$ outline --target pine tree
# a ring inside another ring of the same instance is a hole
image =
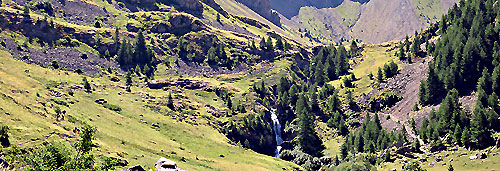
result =
[[[450,162],[448,169],[448,171],[454,171],[454,169],[451,163]]]
[[[354,40],[351,41],[350,53],[351,57],[354,57],[358,55],[358,52],[359,48],[356,41]]]
[[[298,143],[302,151],[309,154],[313,156],[321,156],[323,151],[325,147],[323,145],[321,140],[318,136],[314,129],[314,119],[307,104],[308,104],[307,99],[301,94],[297,102],[296,112],[298,117],[298,124],[299,128],[298,137]]]
[[[362,153],[360,152],[364,152],[364,147],[363,149],[364,145],[363,136],[360,135],[361,133],[357,134],[356,135],[354,141],[354,146],[356,151]]]
[[[459,124],[456,124],[454,132],[453,141],[458,144],[460,144],[458,145],[462,144],[461,140],[462,138],[461,136],[463,131],[460,126]]]
[[[461,142],[463,146],[468,147],[470,146],[470,131],[468,127],[465,127],[463,130],[461,136],[462,134],[461,138]]]
[[[264,38],[263,37],[259,43],[259,47],[261,50],[265,50],[266,48],[266,39]]]
[[[316,67],[314,74],[314,82],[321,86],[325,83],[325,80],[327,80],[323,71],[323,63],[319,62]]]
[[[268,37],[267,41],[266,42],[266,50],[271,51],[274,49],[273,42],[271,37]]]
[[[280,50],[284,50],[284,46],[283,41],[281,37],[278,37],[276,43],[276,49]]]
[[[167,107],[168,107],[173,110],[174,108],[173,102],[173,98],[172,97],[170,92],[167,98],[167,105],[166,103]]]
[[[131,70],[129,70],[126,75],[126,85],[129,86],[132,84],[132,74]]]
[[[1,145],[5,148],[5,147],[9,147],[11,143],[10,144],[9,137],[9,128],[8,126],[3,124],[3,125],[0,126],[0,141]]]
[[[340,148],[341,158],[341,159],[345,159],[347,157],[348,153],[348,149],[346,145],[346,143],[343,143]]]
[[[381,68],[379,66],[377,74],[377,82],[380,83],[383,81],[383,73]]]
[[[500,65],[496,65],[494,69],[491,77],[492,81],[492,91],[496,93],[496,94],[500,94]]]
[[[86,91],[87,92],[91,92],[92,90],[91,91],[91,86],[87,80],[87,79],[85,76],[82,81],[83,81],[84,87],[84,88]]]

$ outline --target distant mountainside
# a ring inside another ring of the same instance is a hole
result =
[[[259,0],[255,1],[243,0],[236,0],[236,2],[246,6],[254,12],[290,33],[296,35],[289,38],[294,39],[299,39],[310,38],[311,41],[319,43],[327,44],[340,42],[344,40],[357,39],[371,43],[379,43],[394,40],[399,40],[425,27],[430,23],[434,22],[440,18],[455,2],[455,0],[343,0],[320,0],[316,1],[308,0]],[[231,10],[230,0],[219,0],[218,5],[236,15],[246,15],[238,7],[237,10]],[[279,20],[276,16],[280,16]]]

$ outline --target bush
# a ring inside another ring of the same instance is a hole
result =
[[[0,142],[3,147],[7,147],[10,146],[9,135],[9,127],[6,125],[1,125],[0,128]]]
[[[87,53],[83,52],[85,53],[83,53],[79,56],[83,59],[87,59],[88,57]]]
[[[119,106],[107,103],[104,103],[103,106],[104,107],[111,110],[116,111],[117,111],[117,112],[122,110],[120,106],[119,108]]]
[[[59,67],[58,62],[56,60],[52,60],[50,66],[51,66],[55,69],[58,69]]]

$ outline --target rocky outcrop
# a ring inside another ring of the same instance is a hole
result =
[[[125,170],[126,171],[145,171],[145,170],[142,166],[138,165],[131,167]]]
[[[279,26],[281,25],[280,23],[280,19],[278,14],[272,10],[271,9],[271,4],[270,0],[236,0],[239,2],[246,5],[248,7],[254,11],[259,14],[263,17],[267,19],[273,23]]]
[[[164,22],[159,22],[154,25],[151,29],[152,32],[159,33],[172,33],[176,35],[183,35],[190,32],[195,32],[208,29],[207,28],[207,27],[204,23],[192,16],[184,14],[175,14],[169,18],[168,23]]]
[[[267,0],[265,1],[270,1],[270,4],[271,8],[277,11],[284,16],[290,19],[291,18],[299,14],[299,11],[301,7],[309,6],[319,8],[331,8],[335,7],[339,5],[344,1],[342,0],[313,0],[315,1],[307,0]],[[252,1],[254,0],[249,0]]]
[[[149,82],[148,83],[148,87],[152,89],[160,89],[164,87],[171,87],[169,86],[181,87],[187,89],[200,89],[208,87],[208,83],[194,80],[184,79],[171,80],[159,79],[155,79],[157,80],[152,80]]]
[[[203,9],[203,5],[197,0],[173,0],[183,8],[190,10],[201,10]]]

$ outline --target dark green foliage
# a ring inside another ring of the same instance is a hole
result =
[[[384,71],[385,79],[386,79],[390,78],[394,76],[399,72],[398,67],[398,66],[394,61],[390,61],[392,62],[388,64],[384,64],[383,71]]]
[[[407,141],[401,133],[397,135],[393,132],[388,132],[382,128],[378,115],[375,115],[373,121],[369,115],[367,115],[360,128],[358,132],[352,132],[346,137],[344,142],[341,147],[343,146],[347,148],[347,150],[355,154],[356,152],[360,153],[364,152],[371,153],[384,149],[391,145],[394,142],[403,142],[403,143]]]
[[[168,107],[173,110],[174,108],[173,101],[173,99],[170,92],[167,99],[167,107]]]
[[[439,95],[442,90],[442,85],[437,75],[432,68],[433,67],[430,67],[428,72],[428,76],[426,80],[422,80],[420,85],[419,92],[419,102],[423,105],[425,105],[433,103],[438,96],[439,98]]]
[[[117,111],[118,112],[122,110],[120,106],[119,108],[119,106],[107,103],[104,103],[103,106],[104,107],[110,110]]]
[[[104,164],[106,165],[99,166],[95,165],[95,158],[91,152],[94,147],[92,142],[95,138],[96,128],[88,125],[86,125],[81,128],[80,138],[74,145],[77,154],[72,154],[71,150],[60,144],[51,143],[45,142],[40,148],[36,149],[32,152],[25,156],[25,160],[28,165],[33,168],[36,168],[36,170],[95,170],[95,169],[99,170],[114,169],[113,162],[115,166],[118,163],[109,161]]]
[[[404,46],[400,41],[399,51],[398,56],[399,54],[399,58],[402,62],[406,57],[404,49]]]
[[[451,163],[450,163],[448,167],[448,171],[454,171],[454,169]]]
[[[80,136],[81,138],[75,145],[75,147],[78,153],[78,155],[83,155],[87,154],[91,151],[93,147],[92,142],[95,138],[95,135],[97,130],[95,127],[88,125],[84,125],[81,130]]]
[[[303,73],[306,74],[306,77],[309,77],[311,81],[321,86],[326,82],[337,79],[340,76],[347,74],[350,67],[348,63],[349,55],[343,46],[336,48],[333,46],[325,46],[320,49],[318,53],[313,59],[311,64],[308,69],[304,68],[301,68]]]
[[[10,146],[9,135],[9,127],[6,125],[2,124],[0,127],[0,142],[3,147],[8,147]]]
[[[377,77],[377,82],[380,83],[384,80],[383,75],[382,69],[380,67],[378,68]]]
[[[217,13],[216,17],[216,21],[219,22],[221,22],[221,18],[220,13]]]
[[[430,93],[422,93],[421,96],[425,96],[429,94],[436,97],[430,97],[420,98],[430,102],[437,100],[445,92],[455,88],[461,94],[468,92],[475,89],[474,85],[479,81],[480,74],[485,68],[494,72],[494,68],[498,66],[498,29],[494,28],[499,12],[497,5],[492,5],[493,1],[486,1],[472,0],[470,1],[463,1],[461,5],[455,6],[449,10],[448,15],[444,15],[439,23],[439,27],[441,36],[437,42],[433,53],[434,61],[429,68],[429,72],[433,72],[438,73],[430,75],[427,77],[437,77],[438,81],[431,83],[427,81],[427,88]],[[446,91],[439,91],[444,87],[438,83],[442,82]],[[488,89],[483,88],[487,94],[491,93]]]
[[[120,44],[120,47],[117,53],[117,61],[120,65],[125,66],[133,66],[138,65],[143,66],[147,64],[151,65],[152,67],[153,62],[155,59],[155,55],[151,47],[146,46],[146,42],[143,31],[139,31],[135,40],[134,39],[134,44],[133,46],[126,40],[124,38]],[[179,45],[177,46],[182,46],[185,41],[182,37],[179,41]]]
[[[126,74],[126,84],[127,86],[131,86],[132,84],[132,72],[130,69]]]
[[[314,129],[315,124],[314,123],[314,118],[311,114],[311,110],[308,105],[308,101],[303,94],[300,94],[296,106],[297,117],[299,118],[298,125],[300,129],[298,133],[298,143],[301,150],[313,156],[322,156],[322,152],[325,148],[322,143],[322,141],[319,137]]]
[[[403,171],[425,171],[425,169],[422,169],[418,161],[413,161],[409,163],[404,165],[403,167]]]
[[[268,37],[268,38],[265,45],[267,51],[272,51],[274,48],[273,41],[271,37]]]
[[[242,142],[242,144],[245,148],[249,148],[257,152],[272,155],[274,152],[274,148],[273,148],[276,143],[274,141],[274,137],[272,138],[268,137],[273,135],[273,131],[269,122],[265,122],[263,116],[265,115],[263,111],[258,111],[257,114],[248,115],[244,117],[239,121],[232,120],[227,123],[222,131],[229,139],[235,142]]]
[[[54,9],[50,1],[38,1],[35,5],[35,7],[44,12],[50,16],[54,16]],[[1,0],[0,2],[1,4]]]
[[[351,41],[350,52],[349,52],[351,57],[354,57],[359,55],[359,50],[360,50],[357,44],[356,40],[353,40]]]
[[[30,17],[30,7],[27,2],[23,7],[23,14],[22,14],[24,17],[29,19]]]
[[[92,91],[91,86],[87,80],[87,79],[85,76],[82,81],[83,81],[83,86],[86,91],[87,92],[91,92]]]
[[[50,66],[51,66],[55,69],[58,69],[60,67],[57,61],[56,60],[52,60]]]
[[[80,57],[83,59],[87,59],[88,57],[88,55],[84,52],[85,53],[81,53]]]
[[[278,37],[276,43],[276,47],[275,48],[279,50],[285,50],[283,41],[281,37]]]

